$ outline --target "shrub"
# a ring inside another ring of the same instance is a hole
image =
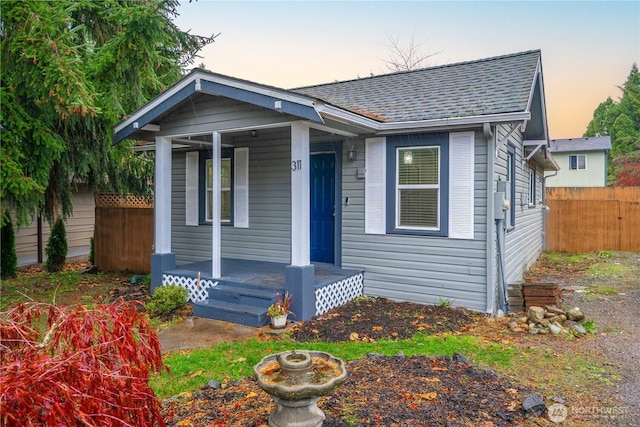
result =
[[[155,317],[171,314],[175,310],[183,307],[186,305],[188,297],[188,291],[179,285],[171,284],[157,288],[146,306],[150,316]]]
[[[94,265],[94,239],[93,235],[90,239],[90,249],[88,257],[88,262],[92,265]]]
[[[61,271],[65,263],[68,248],[67,247],[66,231],[63,219],[62,218],[58,218],[54,224],[49,237],[46,249],[47,258],[45,266],[46,271],[51,272],[56,272]]]
[[[149,384],[149,372],[159,372],[163,367],[159,341],[142,314],[138,313],[134,303],[120,300],[113,304],[99,305],[92,309],[80,305],[63,307],[39,303],[24,303],[5,313],[0,320],[0,398],[2,404],[2,425],[110,426],[164,426],[159,403]]]
[[[9,211],[5,213],[7,221],[0,229],[0,278],[5,279],[16,277],[17,269],[17,258],[15,244],[15,236],[12,221],[9,215]]]

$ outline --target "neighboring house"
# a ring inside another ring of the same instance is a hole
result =
[[[522,282],[523,273],[534,262],[543,248],[543,172],[559,168],[546,149],[548,136],[540,51],[530,51],[498,57],[289,90],[281,89],[197,69],[116,126],[115,142],[130,138],[155,142],[155,252],[152,256],[152,287],[175,282],[189,288],[196,314],[251,324],[240,313],[254,315],[256,325],[265,321],[257,297],[273,295],[274,287],[292,292],[297,320],[305,320],[361,293],[431,304],[443,301],[482,312],[495,313],[501,308],[504,283]],[[503,196],[511,203],[505,216]]]
[[[611,148],[611,141],[610,136],[577,138],[563,139],[555,139],[550,141],[549,150],[560,167],[559,171],[547,174],[546,183],[547,187],[603,187],[607,186],[608,153]]]
[[[93,192],[80,189],[72,193],[73,215],[65,220],[65,227],[68,251],[67,258],[87,256],[90,250],[90,240],[93,235],[95,220],[95,205]],[[16,250],[19,267],[35,264],[46,261],[46,250],[51,228],[46,220],[41,220],[40,243],[42,251],[39,255],[38,233],[38,220],[34,221],[28,225],[18,228],[14,216],[12,216],[14,225]]]

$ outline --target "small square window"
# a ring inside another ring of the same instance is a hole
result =
[[[586,155],[570,155],[569,158],[569,169],[572,170],[585,170],[586,168]]]

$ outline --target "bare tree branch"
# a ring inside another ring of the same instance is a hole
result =
[[[415,34],[412,35],[411,39],[407,45],[402,45],[400,39],[400,35],[393,36],[387,33],[386,37],[389,44],[385,46],[389,48],[389,55],[388,59],[384,61],[388,70],[393,72],[402,71],[408,71],[427,67],[429,64],[428,59],[442,52],[423,51],[421,48],[425,42],[415,43]]]

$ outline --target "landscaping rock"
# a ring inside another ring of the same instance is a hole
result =
[[[556,335],[561,333],[563,329],[560,327],[554,324],[550,324],[549,326],[549,330],[552,334]]]
[[[579,324],[576,322],[571,320],[567,320],[562,323],[562,326],[568,329],[569,329],[573,326]]]
[[[534,323],[539,323],[544,317],[545,312],[544,308],[540,307],[533,306],[528,309],[527,313],[527,317]]]
[[[509,322],[507,326],[508,326],[509,329],[513,330],[517,328],[518,327],[518,323],[514,321],[510,321],[512,322]]]
[[[560,316],[556,315],[553,316],[548,319],[550,323],[562,323],[562,320]]]
[[[526,324],[528,321],[528,317],[525,316],[521,316],[516,319],[516,322],[521,325]]]
[[[528,328],[530,329],[528,330],[531,335],[535,335],[539,333],[539,329],[535,327],[530,327],[532,328]]]
[[[579,337],[585,335],[587,331],[586,330],[584,327],[578,324],[574,325],[570,328],[570,331],[574,336]]]
[[[575,307],[566,311],[566,315],[569,320],[575,321],[579,321],[584,319],[584,315],[581,311],[579,307]]]
[[[205,385],[201,388],[206,389],[220,389],[222,384],[219,381],[215,380],[209,380],[206,385]]]
[[[522,406],[524,410],[527,417],[540,416],[544,413],[547,409],[541,397],[536,394],[531,394],[527,396],[523,402]]]
[[[546,306],[544,307],[547,312],[552,313],[556,315],[563,315],[565,314],[564,310],[561,309],[555,306],[551,305],[552,306]]]

